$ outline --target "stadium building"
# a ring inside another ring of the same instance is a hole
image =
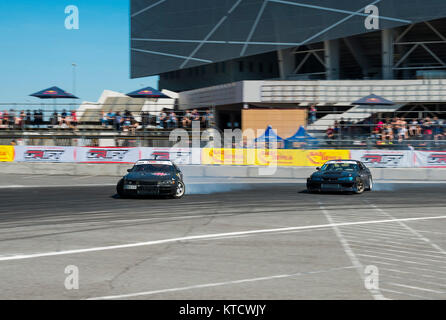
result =
[[[446,104],[446,2],[442,0],[245,0],[131,0],[131,78],[160,75],[159,87],[179,93],[179,109],[214,107],[220,129],[237,127],[259,129],[271,124],[279,130],[279,135],[290,136],[299,124],[306,124],[308,107],[315,104],[319,112],[317,121],[308,128],[314,132],[324,130],[342,117],[360,121],[376,113],[391,114],[398,113],[408,118],[435,114],[441,117]],[[357,100],[372,93],[393,101],[396,105],[366,109],[351,105]]]

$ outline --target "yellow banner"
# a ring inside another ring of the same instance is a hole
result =
[[[218,149],[206,148],[202,150],[202,164],[221,165],[251,165],[266,166],[270,165],[283,166],[322,166],[326,161],[340,159],[350,159],[350,152],[347,150],[298,150],[292,149],[288,150],[278,149]]]
[[[348,150],[305,150],[306,162],[306,166],[322,166],[326,162],[332,160],[343,160],[350,159],[350,151]]]
[[[12,146],[0,146],[0,162],[10,162],[14,161],[14,147]]]

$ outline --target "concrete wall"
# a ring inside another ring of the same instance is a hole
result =
[[[126,170],[132,167],[132,165],[122,164],[80,164],[36,163],[0,163],[0,172],[8,174],[27,174],[85,176],[122,176],[126,174]],[[239,166],[204,166],[200,165],[182,166],[182,170],[185,176],[190,177],[229,177],[252,178],[280,178],[301,179],[309,177],[315,168],[299,167],[279,167],[274,175],[261,175],[259,171],[259,167]],[[375,180],[405,180],[428,181],[446,181],[446,169],[406,168],[393,168],[389,169],[373,168],[371,170]]]

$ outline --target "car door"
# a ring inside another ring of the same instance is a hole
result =
[[[371,174],[369,169],[362,163],[359,163],[360,171],[360,176],[362,180],[366,183],[368,187],[370,187],[369,183],[370,183]]]

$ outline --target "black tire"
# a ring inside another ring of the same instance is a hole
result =
[[[180,199],[184,196],[186,192],[186,188],[184,183],[182,181],[178,181],[178,183],[176,193],[171,196],[172,198],[176,199]]]
[[[355,193],[358,194],[362,194],[365,190],[365,184],[363,180],[361,178],[357,177],[356,179],[355,186]]]
[[[118,194],[120,198],[126,198],[126,195],[124,191],[124,181],[122,178],[118,183],[116,187],[117,194]]]
[[[372,191],[373,189],[373,178],[371,177],[369,177],[369,186],[364,190],[367,191]]]

